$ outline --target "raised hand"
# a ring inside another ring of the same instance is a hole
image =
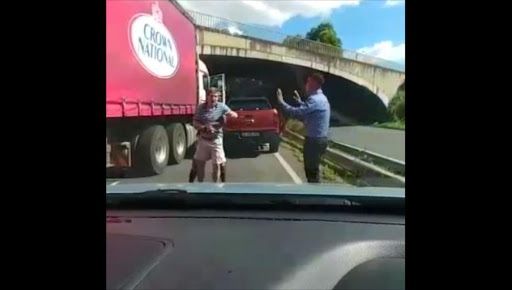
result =
[[[278,88],[277,91],[276,95],[278,103],[279,102],[283,102],[283,97],[282,92],[280,88]]]
[[[297,89],[296,91],[295,89],[293,98],[296,102],[300,103],[302,102],[301,98],[298,92],[297,93]]]

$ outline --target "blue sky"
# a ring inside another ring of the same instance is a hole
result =
[[[342,39],[344,49],[353,50],[370,55],[400,63],[405,63],[405,0],[392,1],[386,0],[362,0],[294,1],[290,0],[260,1],[253,0],[245,1],[238,1],[178,0],[185,8],[211,15],[217,16],[244,23],[252,23],[268,26],[283,33],[292,35],[299,34],[304,35],[313,27],[325,20],[329,20],[333,23],[338,35]]]
[[[385,1],[379,0],[373,1],[362,1],[358,6],[350,7],[342,7],[334,10],[330,16],[329,19],[333,24],[338,35],[341,38],[344,48],[354,50],[364,47],[370,46],[382,41],[391,41],[394,43],[405,43],[405,5],[389,6],[385,6]],[[285,22],[280,30],[287,34],[300,34],[304,35],[312,28],[323,21],[322,17],[308,18],[301,16],[296,16]]]

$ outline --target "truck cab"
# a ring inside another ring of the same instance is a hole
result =
[[[219,102],[225,103],[226,98],[225,79],[225,74],[219,74],[211,76],[209,74],[208,68],[204,62],[198,58],[198,77],[199,93],[199,97],[198,104],[202,103],[206,101],[206,90],[211,87],[216,87],[220,91]]]
[[[206,101],[206,89],[210,86],[209,83],[209,74],[208,69],[206,65],[203,61],[198,58],[198,79],[199,93],[199,97],[198,104],[202,103]]]

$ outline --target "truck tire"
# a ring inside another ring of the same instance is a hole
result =
[[[274,153],[278,152],[280,143],[280,138],[278,137],[270,141],[269,151],[270,153]]]
[[[136,134],[131,137],[130,141],[132,152],[136,152],[136,150],[140,136],[140,134]]]
[[[164,170],[168,162],[169,156],[169,143],[167,133],[163,126],[158,125],[154,125],[147,128],[141,133],[136,145],[134,165],[137,171],[142,173],[154,175],[157,174],[161,174]]]
[[[169,160],[168,159],[169,164],[179,164],[184,158],[187,151],[187,139],[185,131],[183,125],[178,123],[173,123],[168,126],[166,130],[167,130],[167,134],[169,139],[169,145],[170,149]]]

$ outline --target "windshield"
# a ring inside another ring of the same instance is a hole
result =
[[[160,185],[170,188],[201,183],[236,184],[262,184],[272,186],[292,185],[305,188],[309,185],[331,185],[341,192],[346,192],[353,188],[405,188],[405,1],[317,1],[129,1],[107,0],[107,24],[107,51],[106,153],[107,185],[114,186],[141,184]],[[203,62],[209,75],[200,74],[199,62]],[[199,104],[198,99],[206,91],[206,102]]]

